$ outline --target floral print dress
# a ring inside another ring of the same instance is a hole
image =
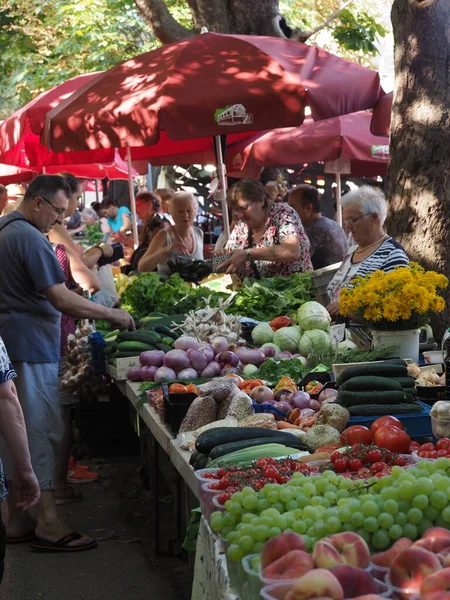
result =
[[[12,364],[9,357],[7,350],[3,341],[0,336],[0,383],[2,384],[17,377],[16,373]],[[6,480],[1,459],[0,462],[0,502],[5,501],[7,494],[7,487]]]
[[[278,276],[288,276],[292,273],[300,273],[312,270],[312,265],[310,255],[310,244],[297,212],[286,203],[272,203],[266,223],[264,235],[258,242],[253,241],[253,248],[273,247],[279,245],[289,238],[297,237],[300,247],[301,255],[298,260],[282,263],[266,261],[254,261],[262,278],[266,278]],[[226,245],[226,250],[246,249],[248,246],[249,226],[240,220],[236,225]],[[249,278],[256,278],[249,261],[245,267],[245,272],[241,275]]]

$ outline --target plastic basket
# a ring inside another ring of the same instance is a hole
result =
[[[200,487],[200,505],[201,511],[204,517],[209,521],[211,514],[216,510],[213,503],[213,498],[221,493],[221,490],[216,490],[210,489],[210,485],[215,482],[209,482],[207,483],[202,483]]]
[[[417,401],[423,409],[423,413],[405,414],[398,414],[393,415],[400,420],[408,434],[412,437],[432,437],[432,432],[430,416],[430,406],[421,401]],[[349,426],[354,425],[363,425],[370,428],[370,425],[382,415],[374,415],[365,417],[361,416],[352,416],[349,421]]]
[[[436,419],[430,415],[431,423],[431,427],[433,435],[437,440],[447,437],[446,432],[450,432],[450,420]]]
[[[287,581],[289,582],[278,583],[263,587],[261,591],[261,597],[265,600],[284,600],[291,589],[294,582],[296,581]],[[387,582],[380,581],[375,579],[378,589],[375,594],[383,598],[392,598],[392,586]],[[348,598],[343,600],[349,600]]]
[[[241,595],[242,600],[260,600],[260,594],[263,584],[260,579],[259,568],[256,571],[252,562],[260,556],[257,554],[245,556],[242,560],[242,564],[246,577],[242,586]]]
[[[206,473],[216,473],[221,469],[217,468],[206,468],[204,469],[200,469],[194,472],[195,476],[200,482],[204,483],[213,482],[214,480],[210,478],[205,478],[203,475]]]
[[[274,416],[278,416],[282,419],[285,419],[287,416],[287,414],[268,403],[263,403],[259,404],[253,401],[253,407],[255,414],[259,414],[263,413],[268,414],[273,414]]]

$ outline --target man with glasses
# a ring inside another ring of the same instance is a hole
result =
[[[57,515],[55,500],[55,464],[60,445],[62,429],[58,384],[58,365],[60,358],[60,329],[61,313],[80,319],[105,319],[120,329],[135,328],[131,316],[124,311],[106,308],[88,301],[66,288],[64,274],[51,245],[45,236],[57,223],[62,223],[69,203],[70,189],[65,179],[59,176],[42,175],[37,177],[30,183],[20,207],[15,211],[0,219],[0,255],[3,259],[0,274],[0,331],[17,375],[16,385],[26,424],[32,463],[41,491],[41,500],[35,513],[28,514],[17,507],[16,492],[13,484],[8,498],[9,520],[6,535],[10,542],[31,540],[31,549],[42,552],[74,552],[96,547],[96,541],[73,531]],[[8,460],[4,461],[8,475]]]

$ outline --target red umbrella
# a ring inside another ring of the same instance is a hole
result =
[[[18,168],[10,165],[0,164],[0,184],[7,185],[15,183],[19,183],[31,181],[36,175],[36,173],[32,171]]]
[[[385,175],[389,156],[389,138],[373,136],[370,130],[371,114],[365,110],[354,113],[315,122],[311,118],[307,118],[301,127],[276,129],[258,134],[234,144],[229,145],[227,152],[229,169],[236,170],[249,167],[273,167],[290,166],[308,162],[323,162],[340,160],[340,165],[347,165],[341,168],[340,173],[374,175]]]
[[[390,130],[391,115],[393,98],[393,92],[392,92],[380,97],[374,108],[371,124],[371,132],[375,135],[380,135],[389,136]]]

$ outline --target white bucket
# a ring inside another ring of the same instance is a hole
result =
[[[405,359],[410,358],[414,363],[419,363],[419,343],[420,329],[413,329],[415,330],[395,331],[382,331],[372,330],[372,348],[377,349],[389,346],[397,346],[397,350],[392,353],[391,355]]]

